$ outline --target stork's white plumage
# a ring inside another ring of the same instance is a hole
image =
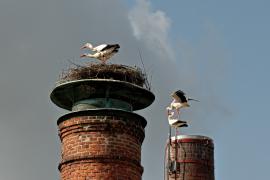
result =
[[[102,44],[95,47],[92,47],[94,46],[90,43],[86,43],[85,45],[80,48],[83,49],[87,48],[93,51],[98,52],[102,51],[106,46],[109,46],[106,44]]]
[[[82,58],[84,57],[95,58],[99,60],[103,63],[106,63],[107,60],[111,58],[114,54],[118,52],[118,50],[114,50],[113,52],[109,52],[109,54],[107,51],[97,52],[95,54],[91,54],[87,53],[81,55],[80,57]]]
[[[93,54],[85,54],[81,55],[81,58],[84,57],[96,58],[104,63],[109,59],[115,54],[117,53],[120,47],[119,44],[102,44],[95,47],[90,43],[86,43],[81,49],[85,49],[86,48],[92,50],[92,51],[97,53]]]
[[[178,90],[172,94],[173,100],[170,105],[167,109],[169,124],[172,125],[177,122],[179,121],[180,111],[180,109],[186,107],[190,107],[190,105],[188,103],[189,100],[199,101],[194,99],[188,98],[186,97],[184,92],[180,90]]]
[[[173,100],[169,108],[175,109],[174,108],[178,110],[185,107],[190,107],[190,104],[189,106],[188,101],[193,100],[193,101],[197,101],[199,102],[198,100],[186,97],[185,93],[183,91],[179,90],[177,91],[172,94]]]

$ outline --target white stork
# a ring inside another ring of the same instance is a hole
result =
[[[186,97],[184,92],[180,90],[179,90],[175,92],[171,95],[173,97],[173,101],[171,102],[170,106],[166,108],[167,110],[168,119],[169,123],[172,127],[182,127],[187,125],[185,121],[181,121],[179,118],[180,114],[180,109],[186,107],[190,107],[190,105],[188,103],[189,100],[199,101],[194,99],[188,98]]]
[[[86,49],[86,48],[91,50],[96,53],[92,54],[86,53],[80,56],[82,58],[84,57],[95,58],[103,62],[104,63],[109,59],[115,54],[118,52],[120,47],[119,44],[102,44],[98,46],[94,47],[93,46],[91,43],[87,43],[80,49]]]
[[[192,100],[195,101],[199,102],[198,100],[186,97],[185,93],[183,91],[179,90],[175,92],[171,95],[173,97],[173,101],[171,102],[170,107],[166,108],[169,110],[174,109],[180,110],[182,108],[186,107],[190,107],[190,104],[189,106],[188,101]]]

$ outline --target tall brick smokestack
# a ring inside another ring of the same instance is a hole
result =
[[[68,81],[58,84],[53,90],[51,94],[51,99],[57,106],[71,111],[58,119],[59,135],[62,145],[61,161],[59,165],[59,170],[61,174],[61,180],[98,180],[102,179],[107,180],[140,180],[144,169],[141,165],[141,146],[145,137],[144,129],[147,123],[143,117],[137,114],[132,111],[145,108],[151,104],[154,100],[154,95],[148,90],[143,87],[143,83],[139,82],[141,73],[136,69],[130,67],[119,65],[109,65],[99,64],[83,68],[75,69],[68,76],[73,76]],[[79,73],[79,78],[84,77],[83,79],[74,79],[74,73]],[[87,71],[87,76],[84,75]]]
[[[171,142],[168,142],[167,147],[167,180],[215,180],[214,173],[214,145],[212,139],[204,136],[186,135],[179,135],[176,140],[175,137],[171,137]]]

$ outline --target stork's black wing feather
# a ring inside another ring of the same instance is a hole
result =
[[[109,44],[100,51],[103,51],[111,48],[118,49],[120,48],[120,45],[118,44]]]
[[[181,96],[179,96],[179,97],[181,101],[181,103],[183,103],[187,102],[187,97],[186,99],[185,95]]]
[[[181,90],[178,90],[174,93],[177,95],[181,95],[182,96],[186,94]]]
[[[180,90],[179,90],[174,93],[174,94],[179,97],[182,103],[185,102],[187,102],[187,99],[184,92]]]

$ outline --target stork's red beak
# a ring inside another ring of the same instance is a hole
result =
[[[87,47],[85,45],[81,47],[81,49],[85,49]]]
[[[87,55],[83,54],[79,57],[81,58],[86,57],[86,56]]]

